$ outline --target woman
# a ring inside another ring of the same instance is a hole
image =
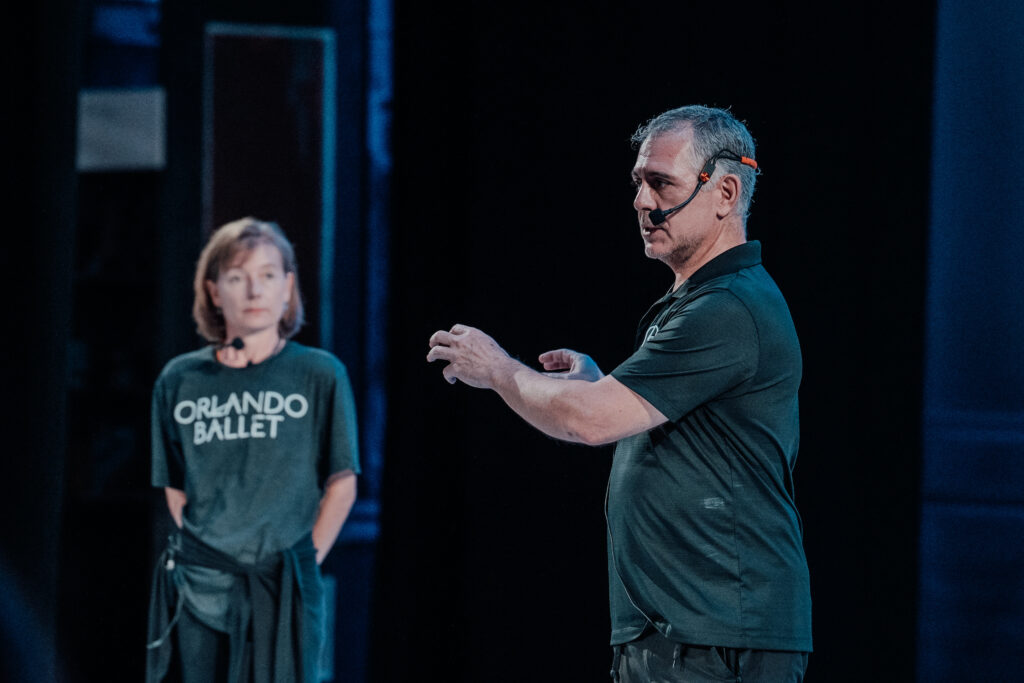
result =
[[[289,341],[304,321],[293,247],[276,225],[247,218],[221,226],[211,237],[197,264],[193,313],[199,331],[212,345],[170,360],[155,384],[152,406],[152,485],[164,488],[170,512],[178,528],[156,570],[151,606],[147,681],[161,681],[169,670],[180,669],[182,682],[315,682],[323,631],[323,591],[318,567],[337,537],[355,499],[359,468],[353,399],[344,366],[332,354]]]

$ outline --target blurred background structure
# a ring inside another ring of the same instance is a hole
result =
[[[201,344],[190,318],[192,269],[209,228],[245,214],[279,221],[296,243],[310,321],[298,340],[330,349],[347,364],[357,393],[364,467],[358,507],[326,564],[334,607],[328,681],[605,681],[609,660],[603,496],[612,451],[557,443],[529,429],[492,394],[446,384],[424,358],[430,333],[458,322],[481,327],[527,364],[548,348],[578,347],[609,371],[629,353],[636,321],[670,283],[665,267],[644,259],[632,209],[630,133],[648,117],[684,103],[730,106],[756,136],[762,170],[748,228],[791,306],[804,352],[803,435],[796,477],[814,598],[815,646],[806,681],[1012,681],[1024,665],[1024,246],[1024,192],[1016,174],[1024,145],[1024,8],[1007,0],[891,3],[680,3],[418,3],[401,0],[317,0],[181,3],[152,0],[40,0],[9,25],[11,190],[4,253],[10,303],[3,369],[6,495],[0,497],[0,679],[16,681],[135,681],[142,676],[149,575],[170,523],[161,494],[148,486],[149,391],[164,362]]]

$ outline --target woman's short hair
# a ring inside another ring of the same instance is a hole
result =
[[[244,251],[250,251],[262,243],[275,246],[281,255],[284,272],[293,274],[291,294],[288,307],[279,323],[279,333],[282,338],[290,338],[296,334],[304,322],[304,312],[293,246],[277,224],[246,217],[226,224],[214,231],[200,255],[195,272],[193,314],[199,334],[212,343],[225,343],[227,335],[225,321],[222,313],[213,303],[206,285],[207,281],[217,282],[222,270],[234,262],[238,254]]]

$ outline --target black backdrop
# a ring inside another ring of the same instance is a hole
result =
[[[526,363],[546,349],[567,346],[589,352],[607,372],[626,356],[638,317],[671,281],[665,267],[644,259],[631,208],[629,136],[640,122],[665,109],[690,102],[731,107],[757,138],[762,171],[749,226],[750,238],[762,240],[765,262],[789,300],[803,345],[802,443],[796,478],[812,575],[816,646],[808,681],[913,680],[923,281],[927,212],[933,7],[929,4],[849,3],[827,11],[790,2],[746,7],[687,2],[628,7],[625,3],[400,3],[396,6],[390,415],[373,662],[379,680],[414,680],[422,672],[464,681],[603,680],[609,664],[602,502],[611,448],[590,449],[556,443],[526,427],[491,394],[442,382],[439,367],[424,363],[429,334],[458,322],[481,327]]]
[[[929,3],[848,3],[827,9],[792,2],[734,5],[682,2],[630,7],[623,3],[420,3],[396,0],[389,352],[389,424],[371,654],[373,681],[604,680],[609,662],[602,500],[611,451],[558,444],[530,430],[491,394],[443,383],[439,368],[424,363],[428,335],[457,321],[482,327],[526,362],[556,345],[580,348],[609,370],[626,355],[637,318],[670,281],[664,266],[644,260],[631,209],[629,135],[643,119],[684,102],[729,106],[751,125],[763,170],[749,228],[791,306],[804,349],[803,440],[796,476],[812,575],[816,645],[809,681],[913,680],[922,336],[934,7]],[[12,223],[5,249],[13,284],[6,311],[17,328],[6,343],[4,433],[13,436],[3,459],[3,479],[18,485],[3,501],[3,570],[21,576],[43,663],[11,661],[7,629],[19,619],[5,621],[4,661],[53,680],[57,664],[44,654],[55,623],[61,509],[70,281],[67,273],[75,242],[73,147],[77,3],[52,0],[28,11],[27,45],[11,43],[19,126],[33,143],[13,160],[21,176],[11,196],[26,202],[31,216],[23,231]],[[197,188],[188,176],[167,172],[164,194],[195,205]],[[303,13],[299,2],[264,12],[267,22]],[[197,155],[196,140],[185,141],[173,154]],[[108,609],[139,613],[112,594]],[[258,21],[256,2],[237,17]],[[165,234],[161,243],[172,248],[181,239]]]

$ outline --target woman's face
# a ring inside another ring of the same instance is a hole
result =
[[[220,308],[224,317],[228,340],[238,337],[244,337],[277,328],[290,300],[292,290],[293,274],[284,272],[282,255],[278,249],[271,244],[261,242],[250,250],[240,252],[220,273],[217,281],[207,281],[207,287],[214,305]]]

